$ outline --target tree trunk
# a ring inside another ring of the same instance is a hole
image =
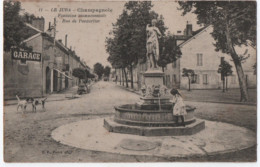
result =
[[[226,76],[226,91],[228,91],[228,76]]]
[[[121,82],[121,73],[119,68],[119,76],[120,82],[119,80],[121,86],[122,83]]]
[[[188,91],[190,91],[190,78],[188,78],[189,86]]]
[[[122,73],[121,71],[122,75],[122,84],[124,87],[124,76],[123,67],[122,69]]]
[[[123,68],[124,75],[125,77],[126,86],[128,89],[128,79],[127,74],[125,68]]]
[[[231,40],[229,29],[229,24],[227,19],[226,28],[226,37],[228,48],[235,65],[239,81],[241,97],[240,100],[241,102],[245,102],[248,101],[248,92],[245,78],[242,66],[238,56],[234,48],[233,44]]]
[[[131,88],[133,89],[134,88],[133,79],[133,69],[132,65],[130,65],[130,69],[131,79]]]
[[[225,91],[225,76],[223,76],[223,94]]]

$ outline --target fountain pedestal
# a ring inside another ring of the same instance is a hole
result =
[[[149,70],[147,71],[143,74],[144,78],[145,85],[148,86],[157,85],[161,85],[161,86],[163,85],[163,81],[164,73],[158,69],[152,69],[154,70]]]
[[[191,135],[196,133],[200,131],[206,127],[204,121],[196,120],[194,114],[195,108],[190,106],[186,106],[187,115],[184,116],[186,126],[184,127],[177,124],[179,118],[175,116],[173,116],[172,112],[174,104],[171,101],[172,96],[168,93],[166,87],[163,86],[163,78],[164,74],[159,70],[154,69],[148,71],[144,73],[145,83],[144,87],[142,89],[142,96],[139,101],[135,104],[127,104],[120,106],[115,107],[115,114],[114,118],[104,120],[104,127],[110,132],[131,134],[147,136],[163,136],[186,135]]]

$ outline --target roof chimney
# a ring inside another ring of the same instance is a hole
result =
[[[33,19],[32,20],[32,26],[44,32],[44,28],[45,20],[43,17],[38,17]]]
[[[65,38],[65,46],[67,49],[67,37],[68,35],[66,33]]]
[[[187,20],[186,31],[186,35],[188,36],[192,36],[192,24],[190,24]]]

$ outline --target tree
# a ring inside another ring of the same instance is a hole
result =
[[[194,70],[190,69],[183,68],[182,75],[183,77],[187,77],[188,79],[188,84],[189,86],[188,91],[192,90],[190,88],[191,80],[194,76],[195,74]]]
[[[95,75],[91,73],[90,73],[88,77],[89,78],[93,79],[94,77],[95,79]]]
[[[254,75],[258,74],[257,73],[257,64],[256,62],[253,66],[254,71]]]
[[[4,51],[10,51],[12,47],[13,48],[21,49],[32,50],[32,48],[31,47],[27,47],[25,43],[22,43],[23,40],[28,36],[26,32],[27,32],[27,28],[23,20],[22,16],[19,15],[19,13],[21,9],[21,3],[18,1],[4,1]]]
[[[72,74],[73,76],[78,78],[80,80],[85,80],[86,78],[86,73],[84,69],[80,68],[74,68]]]
[[[163,17],[158,15],[158,14],[151,10],[152,6],[153,6],[150,1],[142,1],[144,2],[136,1],[130,1],[125,4],[123,12],[119,17],[116,22],[113,26],[113,30],[110,34],[114,36],[106,39],[107,46],[107,51],[109,55],[108,61],[112,64],[113,68],[116,64],[117,67],[121,68],[126,79],[125,80],[127,81],[126,69],[129,69],[131,76],[131,86],[133,89],[133,69],[135,65],[137,65],[138,61],[141,60],[146,61],[146,25],[151,23],[151,19],[158,19],[157,26],[163,35],[166,29],[164,25]],[[126,85],[128,88],[128,84],[126,81]]]
[[[232,67],[227,61],[223,60],[219,66],[218,71],[218,73],[221,73],[221,78],[223,82],[223,92],[225,92],[225,79],[226,81],[226,91],[227,89],[227,77],[231,75],[232,75]]]
[[[107,65],[104,69],[104,76],[109,77],[111,70],[112,69],[108,66]]]
[[[94,66],[94,71],[98,76],[100,80],[104,72],[104,66],[100,63],[96,63]]]
[[[256,1],[209,1],[205,2],[201,1],[190,1],[180,2],[179,0],[180,10],[183,10],[183,15],[191,11],[197,15],[198,24],[209,25],[209,24],[213,26],[213,30],[212,35],[215,40],[215,46],[217,51],[221,51],[230,55],[234,63],[239,80],[240,90],[241,96],[240,100],[243,102],[248,101],[248,92],[247,87],[246,80],[241,63],[244,58],[243,56],[240,56],[236,53],[235,46],[248,45],[249,40],[254,47],[256,44]]]
[[[160,42],[160,53],[161,53],[158,60],[158,65],[163,68],[163,72],[167,64],[171,63],[175,61],[179,58],[180,58],[182,54],[180,49],[177,45],[176,41],[175,36],[168,33],[167,36],[163,37],[163,38]]]

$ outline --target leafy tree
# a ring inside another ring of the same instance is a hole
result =
[[[167,36],[164,37],[160,44],[160,53],[161,53],[158,60],[158,65],[162,67],[163,68],[163,72],[167,64],[171,63],[175,61],[179,58],[180,58],[182,54],[180,49],[177,45],[176,41],[175,36],[168,33]]]
[[[88,77],[89,78],[93,79],[94,77],[95,79],[95,75],[91,73],[90,73]]]
[[[31,14],[30,14],[26,12],[22,17],[23,22],[29,23],[32,24],[32,20],[36,18],[35,15]]]
[[[215,46],[217,51],[221,51],[230,55],[234,63],[239,80],[240,89],[241,95],[241,101],[248,101],[248,92],[247,87],[246,80],[241,63],[244,58],[236,53],[235,46],[247,45],[249,40],[254,47],[256,44],[256,1],[209,1],[205,2],[201,1],[179,1],[180,9],[183,10],[183,15],[189,12],[193,12],[197,15],[198,23],[199,24],[209,25],[210,23],[213,27],[213,31],[212,35],[215,40]]]
[[[109,77],[111,70],[112,69],[108,66],[107,65],[104,69],[104,76]]]
[[[87,76],[86,77],[86,73],[84,69],[80,68],[74,68],[72,74],[73,76],[78,78],[80,80],[85,80]]]
[[[218,73],[221,73],[223,84],[223,92],[225,92],[225,80],[226,82],[226,91],[227,89],[227,77],[231,75],[232,75],[233,71],[232,72],[232,67],[228,62],[224,60],[225,61],[220,62],[222,63],[220,64],[218,69]]]
[[[142,1],[144,2],[136,1],[130,1],[125,4],[123,12],[119,17],[116,22],[113,26],[113,30],[110,34],[114,36],[106,39],[107,46],[107,51],[109,54],[108,60],[114,68],[116,66],[122,69],[122,70],[127,82],[127,78],[126,69],[128,68],[130,72],[131,76],[131,86],[133,89],[133,67],[137,64],[139,60],[146,61],[146,25],[151,23],[151,19],[158,19],[157,26],[163,35],[167,27],[164,26],[163,17],[158,15],[158,14],[151,10],[152,6],[153,6],[150,1]],[[128,84],[126,81],[126,85],[128,88]]]
[[[104,72],[104,66],[100,63],[96,63],[94,66],[94,72],[98,75],[99,79],[101,78]]]
[[[11,48],[24,49],[28,50],[32,50],[32,48],[25,45],[25,43],[21,43],[26,37],[26,25],[24,24],[22,16],[19,15],[19,13],[21,9],[21,3],[18,1],[4,1],[4,51],[10,51]]]
[[[194,70],[190,69],[183,68],[182,75],[183,77],[187,77],[188,79],[188,84],[189,86],[188,91],[192,90],[190,88],[191,80],[195,75],[195,74]]]
[[[114,25],[114,30],[110,33],[114,35],[112,36],[114,37],[106,38],[106,50],[109,54],[109,56],[107,59],[111,64],[113,68],[120,69],[122,70],[122,75],[125,74],[126,75],[124,75],[126,79],[125,80],[128,81],[125,68],[127,67],[128,61],[125,56],[124,51],[125,53],[126,49],[124,45],[121,45],[123,41],[120,36],[121,36],[118,29],[116,25]],[[123,13],[120,17],[119,21],[123,20],[122,17],[127,13]],[[124,80],[123,76],[122,76],[123,80],[123,87],[124,85]],[[127,88],[128,86],[128,82],[126,82],[126,86]],[[121,85],[121,81],[120,79],[120,83]]]

